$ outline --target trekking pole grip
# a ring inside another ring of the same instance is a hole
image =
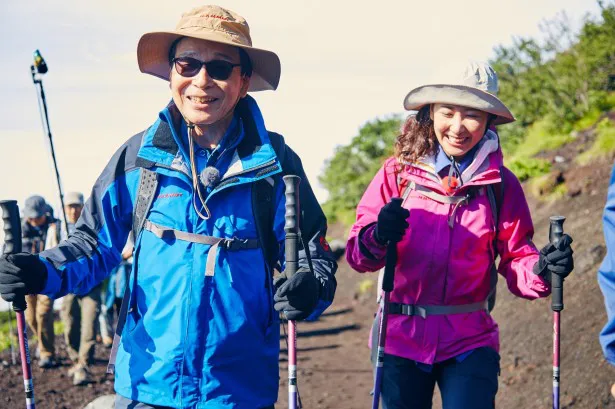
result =
[[[4,234],[4,239],[5,245],[4,250],[4,254],[12,254],[22,252],[21,230],[21,226],[17,201],[13,200],[4,200],[0,202],[0,207],[2,210],[2,214]],[[18,312],[25,310],[26,306],[25,297],[24,299],[13,302],[13,309]]]
[[[397,263],[397,242],[389,242],[387,246],[386,257],[386,261],[384,274],[382,284],[382,290],[386,292],[391,292],[394,288],[394,277],[395,267]],[[392,198],[391,201],[392,205],[400,209],[403,201],[402,198]]]
[[[564,308],[563,295],[563,281],[562,277],[556,274],[551,274],[552,301],[551,306],[553,311],[561,312]],[[566,219],[565,217],[561,216],[550,216],[549,241],[554,244],[563,236],[564,232],[563,225]]]
[[[285,272],[288,279],[298,270],[298,247],[300,227],[300,217],[301,213],[299,195],[299,186],[301,178],[295,175],[288,175],[283,177],[285,185],[285,222],[284,229],[286,234],[285,253],[285,259],[286,265]]]

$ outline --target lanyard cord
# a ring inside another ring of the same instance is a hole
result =
[[[199,183],[195,165],[194,150],[194,141],[193,134],[195,125],[187,121],[186,120],[188,132],[189,149],[190,165],[192,180],[193,188],[196,193],[192,195],[192,201],[193,207],[200,218],[206,220],[210,218],[211,214],[206,204],[200,189],[200,183]],[[203,209],[205,210],[206,216],[201,213],[197,205],[196,200],[196,195],[198,195],[198,197],[201,202]]]
[[[454,156],[450,155],[449,160],[451,161],[451,165],[449,169],[448,182],[448,186],[451,187],[451,180],[453,176],[453,172],[457,173],[457,178],[459,182],[459,186],[455,188],[458,188],[462,186],[463,186],[463,181],[461,175],[461,173],[459,169],[458,164],[455,159]]]

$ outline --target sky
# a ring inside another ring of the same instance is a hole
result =
[[[254,46],[275,51],[281,59],[282,73],[278,90],[254,93],[269,129],[283,134],[287,142],[301,157],[309,179],[320,201],[326,200],[326,191],[318,185],[317,178],[336,146],[347,144],[365,122],[403,112],[402,101],[408,90],[423,84],[435,82],[468,59],[486,60],[492,57],[494,47],[501,44],[510,45],[514,36],[540,37],[539,24],[565,10],[571,22],[578,26],[586,13],[598,14],[597,2],[589,0],[469,0],[411,1],[383,0],[368,2],[324,0],[238,1],[217,3],[243,15],[250,25]],[[0,96],[0,200],[17,199],[21,207],[27,195],[43,195],[59,213],[59,196],[49,148],[49,140],[43,129],[35,87],[30,74],[33,51],[39,48],[50,70],[42,77],[48,105],[50,124],[63,191],[82,191],[87,197],[96,179],[115,150],[132,135],[148,127],[171,98],[167,82],[139,72],[136,60],[136,47],[141,34],[150,31],[173,30],[182,12],[200,4],[192,1],[124,0],[88,1],[0,0]]]

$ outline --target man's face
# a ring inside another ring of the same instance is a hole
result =
[[[27,221],[31,226],[38,227],[42,226],[46,221],[46,215],[43,215],[36,218],[28,218]]]
[[[237,66],[233,68],[229,77],[224,80],[216,80],[211,77],[204,66],[194,75],[190,77],[185,77],[179,74],[174,63],[171,68],[170,79],[170,86],[174,102],[186,120],[197,125],[211,125],[227,118],[231,115],[239,99],[246,96],[250,81],[249,77],[241,76],[241,67]],[[235,64],[240,62],[239,52],[236,47],[189,38],[185,38],[178,43],[174,57],[190,57],[203,62],[209,62],[215,60],[220,60]]]
[[[80,216],[82,212],[83,206],[78,204],[71,204],[66,206],[65,207],[66,214],[67,218],[68,223],[76,223]]]

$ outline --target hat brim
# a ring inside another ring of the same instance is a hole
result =
[[[435,103],[449,104],[463,106],[476,109],[487,112],[496,116],[493,123],[495,125],[513,122],[516,120],[511,112],[502,101],[492,94],[470,86],[443,84],[434,84],[419,87],[414,89],[408,93],[404,100],[404,108],[407,110],[420,110],[423,106]]]
[[[71,200],[69,201],[65,201],[65,203],[63,203],[67,206],[74,205],[84,206],[84,203],[78,200]]]
[[[38,211],[34,209],[24,209],[24,217],[27,219],[35,219],[41,217],[47,213],[39,211]]]
[[[276,54],[270,51],[235,43],[215,32],[205,31],[199,34],[175,32],[153,32],[144,34],[139,41],[137,49],[137,58],[140,71],[168,81],[169,79],[170,67],[168,57],[168,52],[173,42],[182,37],[188,37],[234,46],[245,50],[252,62],[253,70],[248,91],[253,92],[265,90],[275,90],[279,83],[281,68],[280,60]]]

